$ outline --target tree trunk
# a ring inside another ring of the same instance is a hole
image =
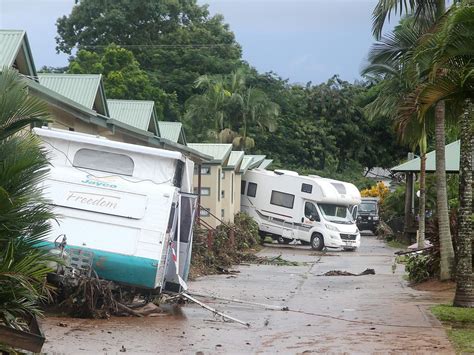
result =
[[[448,203],[446,180],[446,176],[445,139],[445,101],[439,101],[435,108],[435,127],[436,149],[436,173],[437,195],[437,208],[438,226],[440,249],[440,280],[448,280],[452,278],[454,256],[454,252],[450,230]]]
[[[425,248],[425,231],[426,209],[426,191],[425,187],[426,181],[426,151],[422,151],[420,155],[421,164],[420,171],[420,189],[419,222],[418,247],[419,248]]]
[[[456,277],[457,284],[454,302],[454,306],[463,307],[474,307],[474,279],[472,261],[473,217],[473,190],[472,186],[473,182],[473,168],[472,164],[473,156],[473,144],[474,137],[471,126],[472,124],[471,119],[472,106],[470,103],[466,111],[461,119],[460,130],[461,139],[460,156],[460,165],[459,169],[460,179],[459,199],[460,203],[458,214],[457,262]]]

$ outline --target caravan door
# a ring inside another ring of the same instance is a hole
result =
[[[311,238],[310,230],[314,227],[318,225],[321,221],[315,202],[305,200],[303,205],[303,209],[301,212],[301,223],[298,229],[298,239],[309,242]]]
[[[189,273],[192,249],[193,233],[193,229],[197,199],[197,195],[182,193],[180,194],[176,215],[177,221],[174,231],[174,236],[168,249],[168,255],[165,267],[165,276],[163,284],[163,290],[171,292],[180,292],[186,288],[186,283]]]

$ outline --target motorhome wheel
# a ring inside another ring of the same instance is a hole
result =
[[[288,244],[293,240],[291,239],[285,238],[281,236],[280,235],[277,239],[278,243],[281,244]]]
[[[324,247],[324,241],[322,236],[318,234],[314,234],[311,238],[311,245],[312,249],[319,251],[321,251]]]

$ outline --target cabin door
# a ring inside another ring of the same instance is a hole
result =
[[[193,229],[197,200],[197,196],[192,194],[181,193],[177,208],[177,224],[174,231],[174,236],[168,249],[168,255],[166,264],[165,277],[163,284],[163,290],[171,292],[181,292],[187,288],[186,283],[189,273],[192,249],[193,233]]]

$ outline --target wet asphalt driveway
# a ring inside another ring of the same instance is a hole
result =
[[[288,306],[288,311],[269,310],[259,306],[200,298],[204,302],[228,314],[251,324],[250,329],[237,323],[225,322],[195,304],[170,308],[171,313],[157,317],[136,318],[126,317],[107,320],[87,320],[50,317],[42,321],[47,338],[43,351],[50,353],[199,353],[364,353],[454,353],[445,333],[439,322],[428,312],[429,305],[447,301],[443,296],[411,289],[403,279],[403,270],[400,266],[392,273],[393,250],[371,236],[363,236],[361,249],[354,252],[340,252],[316,253],[306,247],[268,246],[261,251],[260,256],[277,256],[303,264],[298,266],[244,265],[238,267],[239,274],[206,276],[190,283],[190,291],[278,306]],[[331,269],[359,273],[367,268],[374,268],[376,275],[356,276],[319,276]]]

